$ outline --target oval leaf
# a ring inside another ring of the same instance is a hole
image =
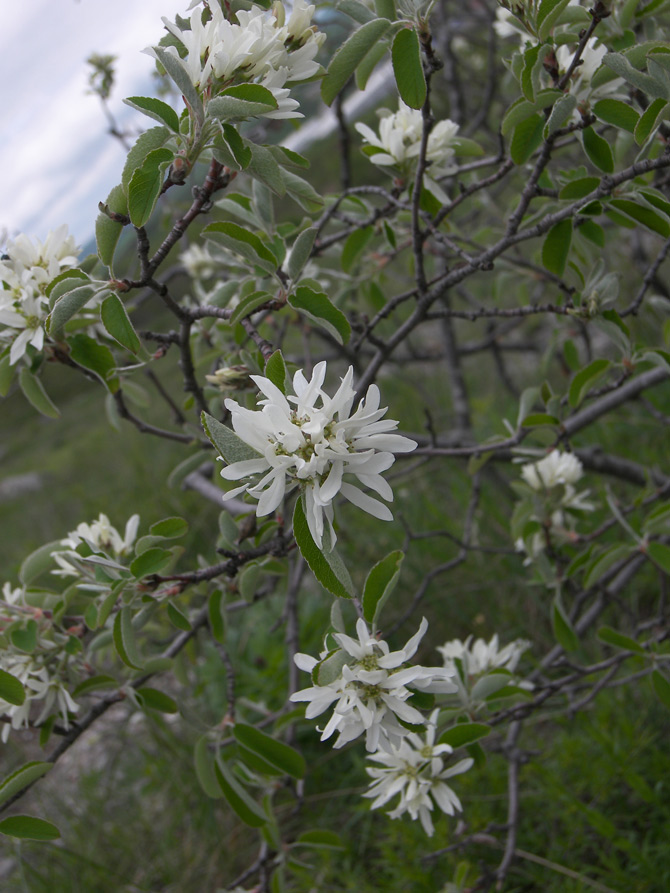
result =
[[[233,729],[234,736],[242,745],[279,769],[295,778],[303,778],[306,770],[306,764],[302,755],[288,745],[273,738],[253,726],[237,722]]]
[[[16,838],[43,841],[54,840],[60,838],[60,833],[57,827],[48,821],[35,817],[23,815],[12,816],[0,821],[0,833]]]
[[[410,28],[402,28],[395,36],[392,46],[392,62],[396,83],[402,100],[411,108],[420,109],[425,101],[427,90],[422,64],[419,38],[415,30]]]

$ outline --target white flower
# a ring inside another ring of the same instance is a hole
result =
[[[354,126],[367,143],[381,151],[370,156],[370,162],[382,166],[394,166],[407,176],[415,160],[419,156],[423,129],[423,118],[420,110],[412,109],[400,100],[398,112],[386,115],[380,122],[379,137],[370,127],[360,122]],[[443,173],[455,154],[453,142],[458,132],[459,126],[449,119],[436,123],[429,136],[427,147],[426,158],[434,167],[433,173]]]
[[[289,89],[284,87],[288,74],[288,68],[281,68],[277,70],[271,69],[262,80],[261,85],[270,91],[273,95],[278,105],[278,109],[263,113],[261,116],[271,119],[282,119],[304,117],[302,113],[294,111],[299,107],[299,102],[291,98]]]
[[[510,643],[500,650],[498,637],[495,633],[489,643],[480,638],[471,643],[472,635],[463,642],[457,638],[436,649],[443,655],[444,666],[456,672],[455,660],[459,659],[462,663],[463,671],[466,676],[477,676],[498,668],[503,668],[511,672],[515,671],[522,654],[530,645],[529,641],[518,639]]]
[[[180,254],[180,261],[192,278],[210,279],[215,276],[220,269],[220,263],[210,253],[207,247],[202,247],[195,242]]]
[[[234,430],[241,439],[259,453],[258,458],[234,463],[220,471],[225,480],[240,480],[254,475],[257,480],[228,492],[224,498],[232,498],[243,491],[258,499],[257,516],[268,515],[279,507],[287,490],[299,486],[304,493],[307,520],[312,537],[319,548],[323,545],[324,517],[329,527],[332,546],[336,538],[332,526],[333,512],[332,501],[338,493],[363,510],[383,520],[392,520],[392,514],[385,504],[367,494],[343,477],[350,476],[388,501],[393,499],[392,489],[380,474],[395,462],[394,452],[409,452],[417,446],[413,440],[394,433],[398,423],[392,420],[382,420],[387,408],[379,408],[380,396],[377,385],[371,385],[355,412],[351,414],[355,393],[352,387],[353,367],[349,368],[334,396],[330,397],[321,389],[326,373],[326,362],[319,362],[309,382],[300,370],[293,376],[294,395],[285,396],[269,379],[261,376],[250,376],[266,397],[260,401],[263,410],[248,410],[229,398],[224,402],[231,414]]]
[[[80,559],[79,554],[75,551],[81,543],[85,543],[95,552],[103,551],[118,559],[127,556],[132,549],[137,533],[140,518],[138,514],[134,514],[126,523],[123,537],[111,524],[110,520],[105,514],[101,513],[96,521],[89,523],[82,522],[61,541],[61,545],[66,546],[68,551],[51,553],[59,568],[51,572],[55,575],[62,576],[79,576],[80,572],[72,562]]]
[[[575,96],[580,104],[593,101],[604,96],[609,96],[619,91],[624,84],[623,78],[617,78],[607,82],[594,89],[591,84],[594,74],[600,67],[604,57],[608,52],[607,48],[594,37],[588,41],[581,54],[581,62],[571,76],[569,83],[570,93]],[[564,73],[569,67],[574,57],[575,50],[564,44],[556,48],[556,58],[560,72]],[[576,113],[577,120],[580,113]]]
[[[340,658],[344,661],[338,676],[325,686],[319,684],[293,694],[289,700],[296,702],[307,701],[306,718],[317,717],[335,703],[333,714],[321,734],[321,740],[325,740],[337,731],[339,735],[333,747],[338,748],[365,733],[367,750],[371,752],[399,743],[408,732],[397,720],[413,724],[423,724],[423,714],[406,702],[412,693],[408,686],[434,692],[452,692],[457,689],[448,679],[454,672],[446,668],[411,666],[404,666],[414,655],[429,625],[424,617],[418,631],[400,651],[390,652],[388,644],[371,635],[364,621],[359,619],[356,626],[358,641],[342,633],[332,635],[341,648]],[[320,661],[305,654],[297,654],[294,661],[300,669],[311,673]]]
[[[52,678],[46,665],[33,655],[19,654],[10,651],[0,652],[0,668],[14,676],[24,686],[26,698],[22,705],[13,705],[0,698],[0,715],[8,716],[9,722],[2,724],[2,741],[7,742],[11,729],[28,728],[31,709],[34,702],[44,701],[43,709],[34,722],[38,725],[45,720],[56,703],[64,726],[68,728],[68,712],[78,712],[79,706],[72,698],[62,681],[55,677]]]
[[[367,774],[373,779],[364,797],[375,798],[371,805],[373,809],[383,806],[396,795],[400,795],[399,804],[387,814],[394,819],[408,812],[413,820],[419,818],[426,833],[431,837],[434,831],[431,814],[435,803],[443,813],[450,815],[463,809],[459,798],[444,780],[468,770],[473,764],[473,759],[466,758],[446,769],[443,757],[451,753],[452,749],[448,744],[434,745],[438,710],[431,713],[424,740],[416,733],[409,733],[398,745],[372,755],[370,759],[381,764],[381,767],[366,767]]]
[[[575,484],[583,475],[582,462],[573,454],[554,450],[538,462],[523,465],[521,472],[522,476],[531,488],[539,492],[561,485]]]

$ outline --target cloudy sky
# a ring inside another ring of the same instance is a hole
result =
[[[110,102],[113,111],[123,125],[140,128],[150,121],[122,104],[123,97],[151,92],[152,59],[140,50],[157,41],[162,32],[161,15],[173,19],[176,13],[184,15],[189,0],[30,0],[24,3],[3,4],[3,19],[0,31],[0,117],[3,137],[0,141],[0,230],[5,227],[11,237],[21,231],[42,239],[50,229],[66,222],[81,244],[92,236],[98,203],[119,180],[126,152],[106,131],[108,126],[97,97],[86,94],[89,69],[85,60],[92,52],[117,55],[117,83]]]

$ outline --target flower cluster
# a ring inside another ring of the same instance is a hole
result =
[[[583,467],[581,461],[573,454],[554,450],[540,461],[523,465],[521,472],[523,479],[534,491],[545,494],[559,487],[563,488],[558,497],[563,508],[587,511],[593,511],[593,505],[585,500],[589,491],[576,492],[574,485],[583,476]]]
[[[596,72],[600,67],[608,51],[605,45],[599,42],[596,37],[592,37],[587,42],[581,53],[581,61],[571,76],[569,87],[570,93],[576,97],[580,110],[586,111],[589,103],[601,98],[611,96],[619,92],[624,84],[623,78],[616,78],[593,89],[592,80]],[[562,74],[567,71],[574,57],[575,49],[564,44],[556,48],[556,58],[559,70]],[[575,117],[580,117],[577,111]]]
[[[339,748],[365,733],[367,751],[373,752],[399,746],[407,734],[407,730],[398,720],[412,724],[423,724],[423,715],[407,701],[413,693],[409,686],[424,692],[447,693],[456,691],[456,687],[450,680],[454,670],[439,667],[405,666],[415,653],[429,625],[424,617],[418,631],[401,650],[391,652],[387,643],[371,635],[363,619],[357,620],[358,641],[342,633],[332,634],[340,649],[322,656],[321,661],[303,653],[295,656],[296,665],[318,679],[331,667],[337,667],[330,681],[294,693],[290,699],[295,702],[307,701],[306,718],[317,717],[335,703],[332,715],[321,734],[321,741],[329,738],[335,731],[339,735],[333,747]]]
[[[183,28],[163,18],[164,25],[186,50],[186,57],[182,63],[193,85],[208,99],[220,90],[234,83],[249,82],[259,83],[273,93],[279,108],[263,115],[269,118],[303,117],[296,110],[298,102],[290,98],[286,83],[308,79],[319,71],[319,64],[313,61],[326,36],[310,24],[315,8],[301,0],[295,0],[288,22],[282,2],[276,2],[270,12],[257,7],[235,12],[236,21],[230,21],[217,3],[210,4],[206,13],[197,5],[190,17],[190,28]],[[166,49],[180,59],[177,49],[173,46]],[[150,47],[146,52],[156,55]]]
[[[480,638],[472,642],[472,635],[463,642],[457,638],[437,648],[444,658],[444,666],[456,672],[456,660],[461,660],[464,676],[479,676],[492,670],[502,668],[514,673],[523,652],[530,646],[530,641],[519,639],[514,641],[499,650],[498,634],[494,634],[489,643]]]
[[[424,739],[415,733],[408,733],[397,746],[392,746],[387,750],[380,750],[369,759],[382,765],[365,768],[372,780],[364,797],[375,798],[371,805],[373,809],[381,807],[399,793],[400,797],[398,805],[388,814],[393,820],[408,812],[413,820],[419,818],[427,836],[432,836],[434,829],[431,814],[435,804],[446,814],[451,815],[462,810],[461,802],[453,790],[445,783],[445,779],[466,772],[473,764],[473,758],[463,759],[447,768],[443,758],[453,752],[449,744],[435,744],[437,717],[439,712],[436,708],[430,716]]]
[[[293,377],[294,395],[285,396],[273,382],[263,376],[250,376],[264,396],[261,410],[248,410],[229,397],[225,402],[236,434],[258,453],[258,458],[235,462],[222,469],[221,474],[225,480],[240,480],[254,475],[255,483],[247,483],[228,492],[224,498],[231,498],[245,491],[258,501],[256,516],[268,515],[279,507],[288,488],[299,486],[305,497],[306,518],[312,536],[319,549],[323,546],[324,518],[328,526],[331,546],[335,543],[332,501],[338,493],[360,508],[382,520],[392,520],[392,515],[387,506],[344,478],[350,476],[388,501],[393,499],[392,489],[380,474],[395,462],[394,453],[412,451],[416,446],[415,441],[394,433],[398,423],[392,420],[382,420],[387,408],[380,408],[380,395],[377,386],[372,384],[352,415],[355,393],[352,385],[354,369],[350,367],[333,397],[329,397],[322,388],[326,373],[326,361],[317,364],[309,381],[300,369]]]
[[[102,512],[96,520],[90,523],[81,523],[61,541],[61,545],[67,547],[67,551],[57,551],[51,554],[60,568],[51,572],[59,576],[81,576],[76,564],[81,556],[76,549],[83,544],[87,545],[93,552],[104,552],[117,560],[126,556],[130,553],[136,537],[140,518],[137,514],[133,515],[126,524],[123,537],[111,524],[110,519]]]
[[[412,109],[400,99],[398,111],[394,113],[388,112],[380,121],[379,136],[368,126],[359,122],[354,126],[369,146],[381,151],[369,154],[370,161],[375,164],[392,170],[398,175],[404,178],[410,175],[416,165],[420,152],[423,129],[423,118],[420,110]],[[431,173],[437,176],[447,174],[455,152],[454,142],[460,126],[448,119],[437,123],[430,132],[427,143],[426,160],[431,164]],[[426,182],[431,191],[438,187],[431,178],[426,178]]]
[[[36,725],[41,724],[56,708],[65,727],[68,727],[69,713],[77,712],[79,707],[70,694],[64,681],[68,665],[73,659],[64,653],[63,649],[68,637],[57,632],[48,617],[38,608],[34,608],[26,603],[25,592],[22,588],[12,588],[11,584],[5,582],[0,600],[0,669],[14,677],[23,686],[25,698],[21,704],[11,703],[0,698],[0,717],[4,718],[1,735],[2,741],[6,742],[12,729],[16,730],[29,726],[33,706],[41,701],[41,712],[32,719]],[[30,647],[30,654],[20,646]]]
[[[6,244],[0,267],[0,341],[11,342],[10,364],[14,365],[25,354],[28,344],[39,351],[43,347],[45,335],[44,322],[49,310],[45,289],[49,282],[60,273],[76,264],[79,251],[72,236],[68,235],[67,226],[64,225],[49,233],[44,243],[37,241],[35,245],[25,234],[21,234],[13,241]]]

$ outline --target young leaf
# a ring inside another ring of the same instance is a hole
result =
[[[201,419],[203,427],[207,436],[214,446],[225,460],[228,465],[237,462],[261,458],[260,454],[239,438],[237,434],[212,416],[203,412]]]
[[[140,168],[144,160],[150,152],[159,148],[163,147],[170,136],[170,132],[168,128],[162,126],[151,128],[140,135],[140,136],[128,154],[122,173],[122,187],[125,194],[127,195],[129,184],[135,171]]]
[[[0,668],[0,699],[16,706],[21,706],[25,700],[25,692],[22,684],[16,677]]]
[[[323,586],[335,595],[342,598],[353,597],[354,589],[348,570],[335,550],[327,551],[327,542],[328,534],[324,530],[324,541],[323,550],[317,547],[311,535],[307,522],[303,502],[305,497],[301,494],[300,498],[296,500],[293,519],[294,535],[301,553],[317,579]]]
[[[57,827],[50,822],[39,818],[23,815],[16,815],[3,819],[0,823],[0,833],[13,837],[21,839],[29,839],[39,841],[48,841],[60,838],[60,833]]]
[[[264,810],[253,800],[234,776],[231,770],[223,760],[217,757],[214,766],[216,778],[224,796],[233,810],[244,823],[252,827],[260,827],[268,822],[268,817]]]
[[[123,227],[122,223],[112,219],[101,210],[96,220],[95,231],[98,256],[104,265],[112,269],[114,255]],[[110,192],[105,202],[101,206],[116,214],[127,215],[127,197],[122,185],[118,183]]]
[[[321,95],[326,105],[331,105],[336,96],[343,88],[357,67],[367,55],[387,33],[392,26],[390,21],[384,18],[375,18],[353,32],[347,40],[338,48],[331,61],[321,87]]]
[[[5,779],[0,784],[0,804],[5,802],[44,775],[54,766],[49,762],[32,761],[25,764]]]
[[[60,412],[48,396],[39,378],[32,373],[26,366],[21,368],[19,375],[19,385],[25,397],[35,409],[43,415],[50,418],[59,418]]]
[[[154,523],[149,527],[151,535],[167,538],[178,538],[184,536],[188,531],[188,525],[186,521],[179,517],[170,517]]]
[[[400,549],[392,552],[376,564],[370,571],[365,581],[362,600],[363,612],[364,619],[370,624],[374,625],[384,604],[396,586],[400,571],[400,567],[404,558],[404,554]]]
[[[286,394],[286,378],[287,372],[285,362],[281,350],[277,348],[266,362],[265,371],[265,376],[270,379],[281,392]]]
[[[439,738],[438,744],[448,744],[453,748],[457,748],[474,742],[490,734],[491,727],[481,723],[458,723],[458,724],[444,732]]]
[[[275,256],[258,236],[246,229],[233,222],[215,222],[204,228],[203,233],[209,239],[241,255],[270,273],[274,273],[278,267],[278,262]]]
[[[134,172],[128,185],[128,212],[132,222],[137,227],[144,226],[151,216],[161,191],[164,179],[165,170],[174,158],[173,151],[163,147],[149,152],[140,166]]]
[[[346,343],[349,339],[351,332],[351,327],[346,317],[330,300],[324,293],[314,291],[306,286],[299,286],[294,293],[288,297],[288,303],[294,308],[325,329],[341,344]]]
[[[543,132],[545,139],[551,134],[563,126],[571,117],[577,103],[576,97],[572,94],[566,94],[557,100],[553,107],[549,118]]]
[[[600,358],[595,360],[577,373],[571,383],[569,391],[568,398],[571,407],[576,408],[579,406],[587,392],[611,365],[610,361],[604,358]]]
[[[121,345],[135,354],[140,350],[141,344],[138,336],[129,318],[124,305],[116,294],[110,294],[101,304],[101,320],[108,333]]]
[[[117,365],[109,348],[82,332],[69,338],[70,352],[71,359],[79,365],[90,370],[96,374],[104,385],[113,393],[117,390],[119,385],[118,378],[112,378],[111,374]]]
[[[205,117],[202,99],[193,84],[189,74],[180,58],[162,47],[158,46],[152,49],[158,60],[177,86],[198,122],[202,124]]]
[[[134,96],[123,99],[124,103],[153,119],[167,126],[176,133],[179,133],[179,119],[177,114],[171,106],[156,98]]]
[[[130,608],[126,606],[121,608],[116,615],[113,628],[113,642],[119,656],[124,663],[133,669],[138,670],[142,668],[142,661],[136,646],[135,635],[132,623],[132,613]]]
[[[91,284],[86,284],[68,291],[57,300],[47,318],[46,325],[47,332],[54,337],[58,337],[59,332],[63,329],[64,325],[96,295],[103,291],[108,291],[106,286],[102,289]]]
[[[233,733],[235,737],[242,745],[285,773],[295,778],[303,778],[306,770],[306,764],[302,755],[288,745],[275,739],[253,726],[238,722],[233,726]]]
[[[235,325],[253,313],[259,308],[273,300],[273,296],[268,291],[256,291],[240,299],[227,322],[231,325]]]
[[[276,99],[269,89],[257,84],[242,84],[237,86],[229,87],[208,103],[207,110],[210,115],[223,120],[242,119],[256,115],[261,115],[277,109],[278,104]]]
[[[299,234],[292,247],[287,264],[287,271],[290,278],[294,283],[298,280],[311,255],[311,253],[317,233],[317,229],[313,227],[305,230]]]
[[[392,63],[396,82],[400,96],[407,105],[415,109],[421,109],[426,98],[427,89],[422,65],[420,44],[418,36],[415,30],[411,28],[403,28],[395,35],[392,46]]]
[[[560,15],[569,4],[570,0],[541,0],[538,9],[536,20],[536,26],[539,39],[542,41],[546,40],[549,36]]]

